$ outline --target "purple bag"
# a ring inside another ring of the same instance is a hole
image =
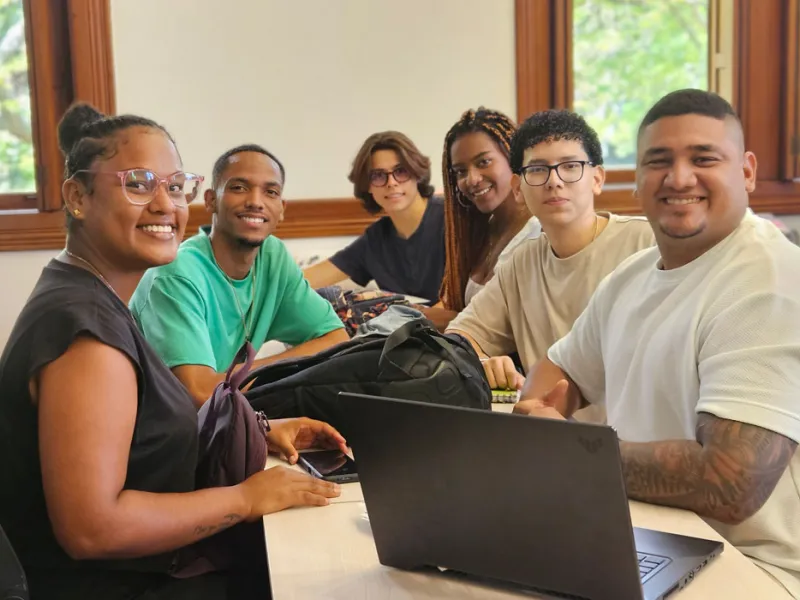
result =
[[[198,412],[199,447],[195,489],[232,486],[240,483],[252,475],[264,469],[267,457],[266,433],[271,429],[263,412],[255,412],[239,389],[251,369],[255,356],[255,350],[248,341],[240,350],[227,371],[226,379],[217,386],[213,394]],[[225,570],[233,564],[235,556],[247,551],[246,546],[253,540],[241,529],[246,523],[241,523],[182,549],[177,553],[172,572],[173,577],[184,578],[212,571]],[[235,368],[244,356],[245,360],[243,367]]]
[[[236,485],[265,467],[267,456],[266,434],[270,429],[268,421],[263,412],[255,412],[239,388],[251,369],[256,352],[248,341],[240,350],[227,371],[226,379],[218,385],[210,399],[202,406],[198,413],[199,443],[199,455],[196,473],[196,489]],[[245,365],[234,371],[244,354]]]

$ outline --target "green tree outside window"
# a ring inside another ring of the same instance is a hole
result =
[[[17,192],[34,192],[36,188],[34,155],[31,124],[31,107],[23,7],[22,0],[0,0],[0,193]]]
[[[573,0],[573,109],[584,116],[597,131],[603,145],[605,163],[610,167],[631,167],[635,164],[636,132],[639,123],[651,105],[667,92],[683,88],[708,89],[708,0]]]

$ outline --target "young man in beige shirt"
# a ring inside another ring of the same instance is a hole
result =
[[[498,267],[495,276],[449,326],[448,331],[462,335],[469,340],[482,360],[489,384],[494,389],[520,389],[525,381],[508,355],[516,351],[526,370],[542,358],[553,343],[568,333],[602,279],[627,257],[654,244],[654,235],[646,219],[594,212],[594,197],[600,194],[605,178],[601,145],[596,133],[581,116],[566,110],[551,110],[534,114],[521,125],[512,142],[510,163],[515,174],[512,183],[518,197],[541,222],[543,233],[537,238],[524,241],[506,262]],[[605,417],[601,409],[591,408],[575,416],[581,420],[603,421]]]

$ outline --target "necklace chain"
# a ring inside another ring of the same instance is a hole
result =
[[[245,335],[245,341],[250,341],[253,315],[253,308],[255,297],[256,274],[254,269],[251,290],[251,305],[247,313],[247,319],[242,308],[232,279],[220,268],[230,287],[241,319]],[[71,258],[80,262],[106,286],[111,291],[118,296],[117,293],[108,281],[96,267],[89,261],[73,253],[65,248],[64,252]]]
[[[251,287],[251,303],[247,313],[247,319],[238,298],[238,296],[233,281],[229,275],[220,267],[220,270],[225,277],[231,289],[242,324],[245,336],[245,342],[251,342],[251,331],[254,309],[255,297],[256,277],[255,264],[252,269],[253,277]]]
[[[65,248],[64,253],[72,259],[81,263],[86,267],[88,271],[99,279],[125,306],[125,303],[113,287],[97,268],[89,261],[73,253]],[[126,305],[125,311],[128,318],[136,325],[133,315],[128,307]]]
[[[71,258],[80,262],[87,267],[90,272],[100,279],[103,284],[111,291],[118,296],[116,291],[102,274],[92,263],[85,259],[73,253],[65,248],[64,250],[65,254]]]
[[[256,275],[256,267],[255,260],[250,269],[253,275],[251,289],[251,303],[246,315],[239,300],[233,280],[220,265],[214,250],[214,245],[209,235],[208,240],[212,256],[217,267],[227,282],[231,290],[241,321],[245,337],[245,343],[250,342],[252,333],[251,329],[252,325],[255,301]]]

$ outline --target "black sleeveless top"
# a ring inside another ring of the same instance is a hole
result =
[[[177,493],[193,491],[198,448],[196,408],[187,392],[144,339],[123,302],[92,274],[83,269],[53,259],[44,269],[30,298],[17,320],[0,360],[0,521],[23,565],[46,570],[117,570],[167,573],[174,555],[168,554],[129,560],[76,561],[67,556],[56,540],[48,517],[42,485],[38,441],[37,411],[29,392],[29,381],[42,367],[60,357],[78,336],[90,336],[126,354],[136,370],[138,386],[137,411],[124,488],[157,493]],[[84,385],[89,392],[93,382],[89,379]]]

